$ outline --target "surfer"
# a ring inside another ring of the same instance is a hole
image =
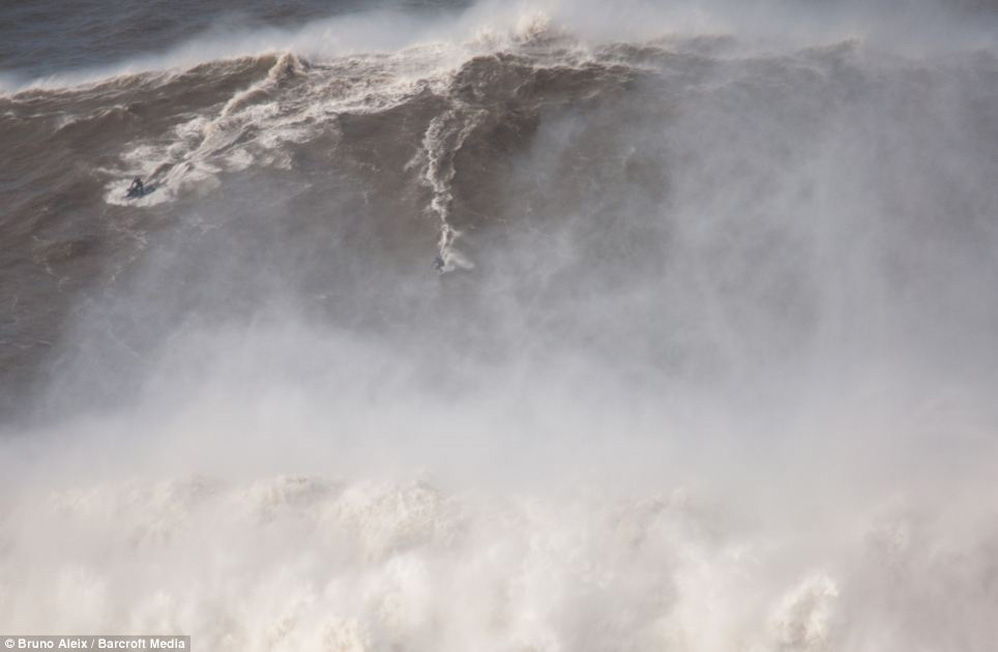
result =
[[[140,197],[145,194],[146,190],[141,177],[135,177],[132,182],[132,183],[127,192],[127,197],[131,198]]]
[[[441,255],[437,255],[434,259],[433,264],[435,270],[442,273],[445,267],[445,261]]]

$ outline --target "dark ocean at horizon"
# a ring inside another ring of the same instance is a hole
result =
[[[288,0],[277,2],[270,0],[151,0],[138,2],[131,0],[84,0],[69,3],[58,0],[6,0],[0,7],[0,73],[14,74],[23,81],[56,74],[113,65],[141,55],[154,55],[206,34],[216,34],[220,37],[261,28],[294,29],[314,20],[374,10],[396,10],[416,12],[446,11],[468,6],[467,0]]]

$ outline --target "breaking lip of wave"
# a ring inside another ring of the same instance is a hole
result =
[[[865,7],[842,2],[830,8],[803,2],[764,2],[749,4],[722,1],[659,4],[645,0],[630,0],[612,9],[594,0],[541,0],[510,5],[499,0],[484,0],[464,10],[430,14],[399,10],[380,10],[316,20],[298,28],[254,28],[248,31],[233,30],[221,25],[165,53],[141,55],[121,64],[27,79],[13,71],[0,73],[0,93],[11,94],[34,89],[52,89],[86,84],[118,76],[150,71],[186,68],[213,60],[243,56],[293,52],[310,60],[377,51],[397,51],[416,44],[477,41],[501,47],[503,43],[520,42],[556,26],[585,42],[640,41],[671,35],[690,37],[698,35],[737,34],[743,46],[757,50],[780,49],[791,41],[802,47],[817,43],[861,39],[881,48],[912,54],[995,46],[998,18],[987,11],[977,15],[958,12],[944,4],[932,2],[915,3],[900,15],[889,1]]]
[[[246,32],[232,31],[221,25],[165,53],[140,55],[129,61],[105,67],[55,74],[27,81],[14,72],[7,72],[0,79],[0,90],[8,94],[32,90],[56,89],[100,82],[115,77],[155,71],[178,70],[217,60],[252,55],[280,54],[289,51],[295,51],[304,56],[335,56],[357,52],[394,51],[430,36],[436,31],[439,19],[396,11],[377,11],[364,14],[330,18],[314,21],[301,28],[257,28]]]

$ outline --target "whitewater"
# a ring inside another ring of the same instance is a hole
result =
[[[109,13],[96,2],[73,18],[44,4],[12,3],[0,10],[0,549],[0,634],[190,634],[195,650],[332,651],[431,650],[777,652],[981,651],[998,650],[998,19],[987,2],[623,2],[292,2],[280,7],[248,0],[231,11],[154,2]],[[138,175],[153,191],[129,200],[126,188]]]

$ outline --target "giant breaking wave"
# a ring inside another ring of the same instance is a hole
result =
[[[989,650],[998,636],[998,530],[994,527],[998,369],[998,59],[992,44],[893,47],[877,39],[746,33],[733,26],[666,29],[644,23],[634,39],[527,11],[514,29],[466,27],[392,49],[238,55],[175,68],[118,74],[73,85],[37,84],[0,97],[0,140],[4,148],[0,382],[6,426],[0,449],[0,633],[190,633],[198,649],[315,650]],[[136,201],[124,198],[129,179],[139,174],[156,190]]]

